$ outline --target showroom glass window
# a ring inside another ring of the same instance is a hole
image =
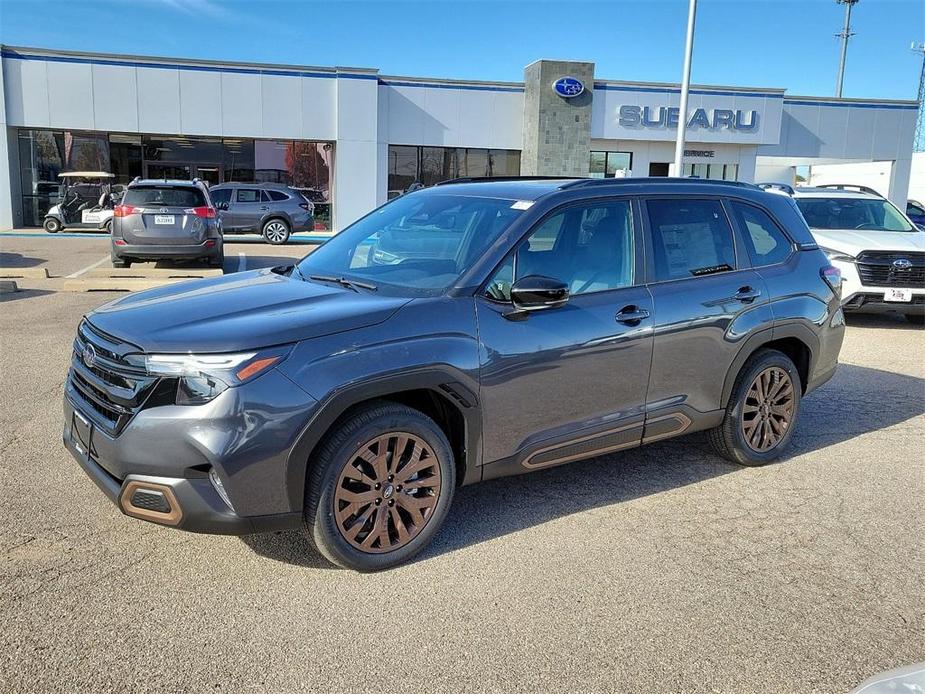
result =
[[[736,181],[738,173],[738,164],[731,164],[702,163],[698,164],[683,164],[684,176],[718,180]]]
[[[595,178],[612,177],[616,176],[618,171],[623,172],[625,176],[632,168],[632,152],[619,152],[593,151],[590,153],[589,172],[591,177]]]
[[[390,145],[388,152],[388,198],[392,199],[402,194],[416,181],[427,187],[452,178],[469,176],[478,177],[509,175],[520,175],[520,151],[494,149],[430,147],[399,145]]]

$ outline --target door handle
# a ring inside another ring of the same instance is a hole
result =
[[[264,205],[260,207],[260,211],[261,210],[265,211],[269,209],[269,207],[265,205]]]
[[[761,295],[761,291],[748,286],[740,288],[734,296],[734,298],[744,303],[751,303]]]
[[[638,324],[640,321],[649,317],[651,313],[634,305],[629,305],[620,310],[615,316],[615,320],[621,323],[633,325]]]

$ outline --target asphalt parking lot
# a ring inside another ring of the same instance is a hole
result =
[[[728,692],[845,692],[875,673],[925,659],[925,331],[888,317],[851,319],[837,377],[805,401],[789,459],[763,468],[736,468],[713,455],[701,434],[461,490],[437,539],[413,564],[367,576],[330,567],[295,532],[238,538],[191,535],[128,519],[106,500],[61,446],[61,403],[72,337],[81,315],[117,294],[60,292],[57,280],[108,257],[107,239],[5,238],[0,234],[0,266],[19,263],[48,268],[51,280],[20,280],[21,292],[0,295],[0,553],[0,692],[201,691]],[[305,254],[305,246],[272,247],[257,243],[226,245],[226,272],[271,265]]]

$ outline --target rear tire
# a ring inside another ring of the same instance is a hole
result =
[[[114,253],[111,252],[111,263],[114,268],[129,268],[133,262],[131,260],[124,258],[117,257]]]
[[[344,420],[329,434],[312,457],[307,483],[304,517],[305,531],[322,555],[338,566],[365,572],[386,569],[406,561],[423,549],[440,528],[452,501],[456,477],[452,449],[442,430],[432,419],[409,407],[386,401],[377,401],[363,407]]]
[[[779,458],[789,445],[799,413],[801,396],[801,380],[795,365],[785,354],[773,349],[761,349],[750,357],[737,376],[726,409],[723,422],[709,432],[711,443],[718,454],[735,463],[747,466],[760,466]]]
[[[925,313],[918,313],[914,314],[906,314],[905,317],[906,321],[912,324],[917,325],[925,325]]]
[[[266,241],[273,245],[284,245],[289,239],[291,231],[288,223],[281,219],[271,219],[264,224],[262,230],[262,234]]]
[[[51,217],[46,217],[43,223],[43,227],[47,233],[57,233],[61,230],[62,226],[59,220],[55,218]]]

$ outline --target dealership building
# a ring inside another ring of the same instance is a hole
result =
[[[83,53],[3,46],[0,110],[6,137],[0,138],[0,228],[37,227],[57,195],[58,173],[76,170],[110,170],[122,184],[135,177],[200,178],[211,183],[269,181],[300,187],[315,202],[319,228],[338,230],[417,181],[427,186],[453,177],[498,175],[665,176],[673,156],[680,90],[677,85],[604,79],[589,62],[540,60],[524,68],[524,82],[466,81],[378,74],[377,69],[236,63]],[[888,197],[903,206],[908,192],[917,102],[788,95],[785,89],[695,85],[690,90],[684,175],[743,181],[793,181],[794,166],[881,161],[888,171]]]

